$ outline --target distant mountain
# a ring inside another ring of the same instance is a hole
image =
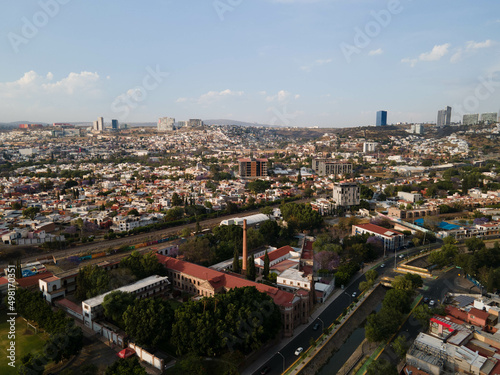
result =
[[[263,126],[267,127],[271,127],[272,125],[265,124],[253,123],[246,122],[234,120],[224,119],[211,119],[207,120],[203,120],[204,124],[211,125],[233,125],[237,126],[256,127]]]

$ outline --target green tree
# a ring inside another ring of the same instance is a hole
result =
[[[263,276],[266,277],[269,275],[270,261],[269,256],[267,250],[266,250],[264,258],[264,265],[263,272]]]
[[[382,303],[384,310],[391,310],[396,311],[402,313],[409,313],[411,306],[411,299],[409,295],[405,290],[391,289],[386,294]]]
[[[255,259],[253,254],[252,256],[248,258],[247,266],[247,270],[246,275],[248,280],[255,281],[256,277],[256,274]]]
[[[34,220],[40,211],[40,208],[36,207],[30,207],[23,210],[23,216],[30,219],[30,220]]]
[[[397,375],[398,373],[396,367],[390,364],[387,360],[383,359],[376,359],[378,360],[372,362],[369,366],[367,370],[367,375]]]
[[[281,329],[281,315],[278,308],[274,303],[271,297],[264,293],[259,292],[255,287],[245,287],[231,290],[225,294],[219,294],[212,297],[186,303],[175,310],[175,317],[173,326],[171,343],[175,348],[178,355],[192,353],[202,356],[217,356],[230,351],[239,351],[246,354],[261,347],[276,336]]]
[[[128,211],[127,215],[130,216],[140,216],[140,214],[137,209],[133,208],[135,209],[130,209],[132,210]]]
[[[120,359],[114,363],[106,369],[105,375],[147,375],[146,371],[140,364],[137,356],[133,356],[125,359]]]
[[[394,351],[398,356],[401,360],[404,358],[408,349],[407,343],[406,342],[406,338],[402,335],[401,335],[396,338],[392,344],[392,347]]]
[[[212,251],[212,247],[208,238],[202,237],[196,237],[190,239],[179,247],[179,253],[185,256],[186,261],[198,264],[205,265],[211,265],[214,258],[214,252]]]
[[[486,246],[483,240],[479,238],[475,237],[473,237],[466,240],[465,239],[465,244],[467,247],[468,251],[473,252],[481,250],[486,248]]]
[[[373,269],[368,271],[365,274],[366,279],[369,281],[374,282],[378,277],[379,276],[376,270]]]
[[[365,335],[367,340],[371,342],[380,342],[388,340],[396,331],[401,323],[403,317],[401,312],[392,309],[382,308],[378,313],[374,314],[368,316],[367,321],[365,328]]]
[[[239,252],[237,248],[234,249],[233,260],[233,272],[238,273],[240,272]]]
[[[259,231],[262,235],[264,239],[264,242],[269,245],[275,245],[278,243],[280,231],[280,227],[279,226],[275,221],[271,220],[267,220],[260,225]]]
[[[119,326],[123,328],[124,326],[123,318],[123,314],[129,306],[133,305],[136,299],[134,295],[130,293],[119,291],[118,290],[110,293],[105,296],[102,305],[104,309],[104,313],[106,317],[112,319]]]
[[[128,257],[124,258],[120,261],[120,268],[126,268],[130,270],[135,277],[139,280],[150,276],[157,275],[164,276],[166,271],[164,267],[158,260],[154,253],[150,253],[142,254],[137,251],[133,251]]]
[[[432,317],[434,313],[429,306],[425,304],[421,304],[416,307],[413,311],[413,315],[422,326],[425,332],[427,330],[429,326],[429,321],[431,317]]]
[[[125,324],[125,331],[140,345],[145,345],[149,347],[158,345],[161,341],[168,342],[171,334],[173,319],[173,311],[168,301],[152,298],[136,299],[133,305],[129,306],[123,315],[123,320]]]
[[[107,291],[109,287],[109,276],[107,272],[103,269],[95,265],[87,265],[79,270],[77,278],[77,283],[75,295],[77,299],[83,300],[94,297]]]
[[[29,353],[21,358],[21,363],[18,369],[18,375],[43,375],[45,368],[46,363],[47,365],[47,360],[39,354],[33,354]]]
[[[178,193],[174,192],[172,196],[172,206],[179,206],[183,205],[183,200],[179,195]]]

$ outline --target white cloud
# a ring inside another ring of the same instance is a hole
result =
[[[289,97],[291,95],[290,92],[284,90],[280,90],[276,95],[271,96],[267,96],[266,99],[269,102],[275,101],[282,102],[286,101]]]
[[[431,51],[429,52],[423,53],[419,56],[419,60],[422,61],[437,61],[439,60],[448,53],[449,47],[452,45],[448,43],[441,45],[435,45]]]
[[[200,96],[197,102],[201,104],[205,103],[212,102],[220,99],[224,97],[239,96],[241,96],[245,93],[242,91],[233,91],[229,89],[224,90],[219,92],[215,91],[210,91]]]
[[[318,59],[313,62],[313,63],[303,66],[300,67],[300,69],[306,71],[306,72],[310,72],[313,68],[321,66],[328,64],[329,64],[333,61],[330,57],[330,59]]]
[[[496,43],[489,39],[482,42],[470,41],[466,42],[465,47],[459,47],[456,51],[452,56],[450,60],[451,63],[455,63],[459,61],[463,58],[473,55],[477,50],[491,47]]]
[[[54,76],[50,71],[46,76],[42,76],[34,71],[28,71],[21,78],[15,81],[0,83],[0,95],[7,97],[30,97],[38,95],[56,94],[71,95],[84,92],[95,92],[98,88],[98,83],[101,77],[96,73],[84,71],[80,73],[72,73],[58,81],[53,82]]]
[[[403,63],[408,63],[412,67],[414,67],[418,61],[438,61],[449,52],[449,49],[451,45],[450,43],[446,43],[441,45],[435,45],[431,51],[427,52],[421,53],[418,58],[405,58],[400,61]]]
[[[297,93],[294,97],[296,100],[300,98],[300,95],[298,94]]]
[[[178,103],[182,103],[187,101],[188,99],[189,98],[181,97],[179,98],[174,102]]]
[[[494,45],[493,41],[488,39],[489,40],[487,40],[483,42],[468,41],[466,44],[466,49],[469,50],[473,50],[485,48],[488,48]]]
[[[383,49],[381,48],[378,49],[369,51],[368,55],[371,56],[379,55],[383,54]]]

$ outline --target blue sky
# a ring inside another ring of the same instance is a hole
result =
[[[0,17],[0,122],[23,120],[53,122],[92,121],[102,115],[108,123],[111,118],[119,118],[120,122],[157,121],[158,117],[171,116],[178,120],[222,118],[279,125],[335,127],[373,125],[376,110],[387,109],[389,123],[435,121],[438,110],[450,104],[455,120],[463,113],[497,112],[500,107],[500,1],[445,0],[441,1],[419,0],[179,0],[142,2],[127,0],[41,0],[3,2]]]

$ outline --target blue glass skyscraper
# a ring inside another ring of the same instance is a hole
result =
[[[376,126],[386,126],[387,124],[387,111],[378,111],[377,113],[376,122]]]

